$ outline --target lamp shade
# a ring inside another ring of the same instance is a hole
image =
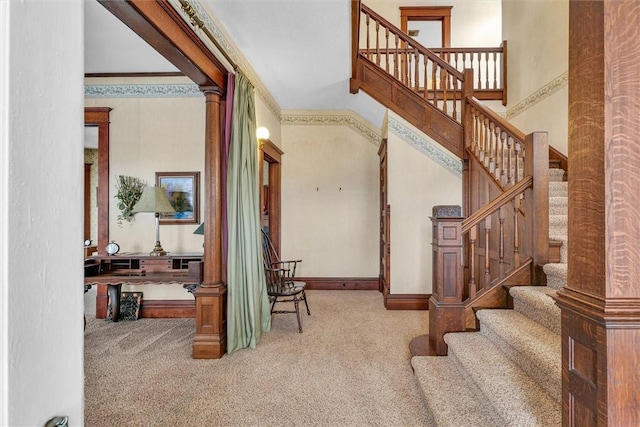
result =
[[[265,140],[269,139],[270,133],[269,135],[269,130],[265,127],[258,127],[256,131],[256,133],[257,139],[261,140]]]
[[[201,223],[193,233],[194,234],[200,235],[204,235],[204,223],[205,222]]]
[[[133,213],[142,212],[167,213],[175,212],[175,210],[171,205],[167,197],[165,189],[161,187],[154,187],[148,186],[143,189],[143,192],[138,202],[134,206],[132,210]]]

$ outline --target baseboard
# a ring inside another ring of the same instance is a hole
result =
[[[313,290],[378,290],[378,283],[379,279],[376,277],[301,277],[295,279],[306,283],[306,289]]]
[[[140,317],[145,318],[195,318],[196,310],[195,300],[145,300],[143,299],[140,310]]]
[[[385,306],[387,310],[428,310],[431,294],[387,294],[385,301]]]

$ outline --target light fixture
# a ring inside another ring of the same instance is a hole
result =
[[[135,213],[142,212],[151,212],[155,214],[156,228],[156,243],[154,249],[150,253],[151,256],[163,256],[168,253],[162,248],[159,237],[159,213],[168,213],[175,212],[168,199],[165,189],[160,187],[152,187],[148,186],[143,189],[143,192],[139,200],[135,205],[131,211]]]
[[[265,127],[258,127],[256,131],[256,135],[258,140],[268,140],[270,135],[269,132],[269,130]]]

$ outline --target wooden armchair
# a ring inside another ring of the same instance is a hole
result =
[[[305,292],[306,282],[295,281],[295,274],[297,265],[302,260],[292,260],[284,261],[280,260],[276,251],[268,235],[262,230],[264,264],[268,295],[271,303],[271,313],[296,313],[300,332],[302,332],[299,310],[299,302],[304,301],[308,316],[310,313]],[[293,302],[296,310],[274,310],[276,302]]]

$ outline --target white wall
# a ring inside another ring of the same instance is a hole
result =
[[[400,6],[453,6],[451,10],[451,47],[498,47],[503,40],[501,26],[501,0],[433,0],[429,1],[411,0],[369,0],[364,3],[399,28],[400,24]]]
[[[143,179],[149,185],[155,185],[155,172],[200,172],[200,223],[204,214],[204,157],[205,135],[205,96],[191,97],[153,97],[87,98],[84,104],[89,107],[110,107],[110,171],[109,240],[115,240],[120,246],[120,252],[151,252],[155,243],[155,219],[153,214],[137,213],[132,222],[124,222],[119,226],[117,219],[120,212],[117,208],[116,181],[118,175],[128,175]],[[176,253],[193,252],[202,253],[203,236],[192,234],[199,224],[160,224],[160,238],[163,248],[167,251]],[[122,290],[139,290],[144,292],[144,300],[163,299],[194,299],[181,285],[151,286],[125,286]],[[86,79],[86,84],[191,84],[187,78],[140,79],[128,78],[124,79]]]
[[[83,425],[83,264],[82,260],[83,118],[83,1],[70,0],[63,2],[0,2],[0,197],[2,209],[0,216],[0,328],[2,368],[0,382],[0,425],[25,426],[42,426],[53,415],[69,415],[71,425]]]
[[[432,290],[432,224],[430,218],[433,205],[460,205],[462,198],[462,179],[443,167],[435,160],[417,149],[407,141],[407,132],[402,133],[389,129],[387,139],[388,201],[391,213],[390,246],[390,293],[395,294],[430,294]],[[432,146],[449,156],[445,150],[394,113],[389,110],[389,117],[401,123],[404,128],[426,141],[431,141]]]
[[[282,170],[282,233],[281,254],[284,259],[303,259],[298,275],[308,277],[378,277],[379,207],[379,160],[377,154],[378,147],[360,134],[346,126],[314,125],[283,125],[282,130],[283,145]]]
[[[537,131],[548,131],[551,145],[566,154],[567,150],[568,124],[568,97],[567,80],[560,82],[559,78],[568,71],[568,0],[503,0],[502,13],[504,38],[508,41],[508,94],[509,102],[507,110],[510,121],[526,133]]]

